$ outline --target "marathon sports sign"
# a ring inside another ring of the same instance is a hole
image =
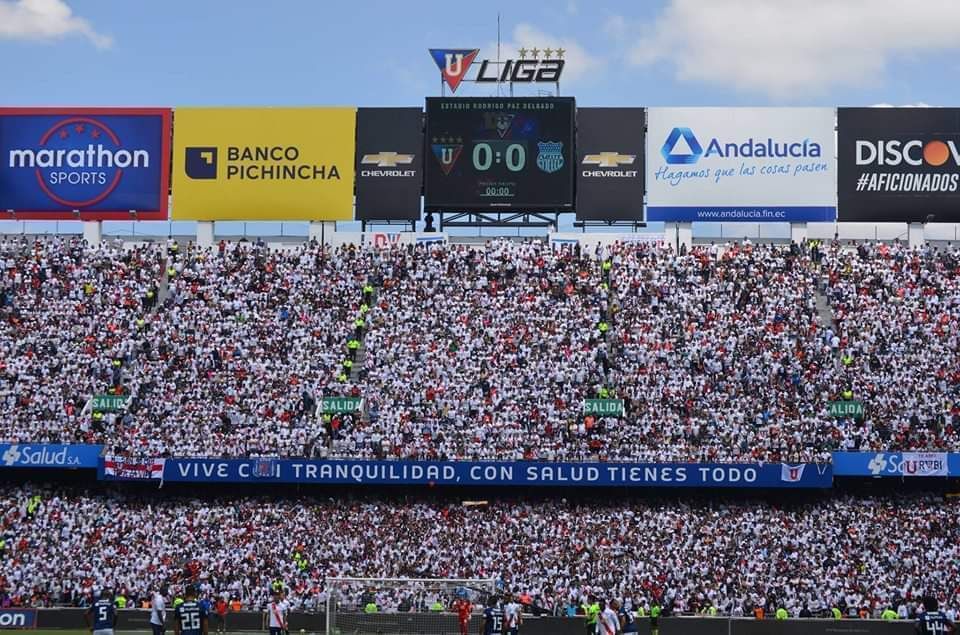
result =
[[[835,476],[906,477],[944,477],[960,475],[960,453],[930,452],[911,452],[889,453],[863,452],[835,452],[832,456]]]
[[[543,463],[518,462],[311,460],[282,459],[167,459],[163,467],[163,480],[168,482],[275,483],[378,485],[509,486],[538,487],[564,486],[766,488],[828,488],[832,486],[832,471],[830,465],[732,464]]]
[[[170,110],[109,108],[67,109],[0,108],[0,214],[5,212],[13,219],[132,220],[166,220],[168,208],[170,152]]]
[[[9,608],[7,609],[0,609],[0,629],[35,629],[37,626],[37,609],[21,609]]]
[[[960,222],[960,108],[838,108],[838,196],[840,221],[886,222],[925,222],[931,214],[935,222]]]
[[[0,444],[0,468],[96,468],[103,446],[79,444],[68,445],[60,444]]]

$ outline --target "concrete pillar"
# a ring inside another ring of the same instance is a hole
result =
[[[196,236],[197,246],[203,248],[212,247],[214,244],[214,221],[198,221],[197,223]]]
[[[790,223],[790,235],[793,242],[800,244],[808,238],[808,228],[806,222]]]
[[[924,243],[924,227],[923,223],[910,223],[908,226],[908,244],[911,249],[922,247]]]
[[[682,223],[678,223],[677,228],[678,251],[681,246],[685,246],[688,253],[692,248],[693,244],[692,231],[692,222],[684,222]]]
[[[679,247],[677,239],[677,223],[673,222],[665,222],[664,227],[664,242],[672,248],[675,252],[678,251]]]
[[[309,223],[308,236],[309,239],[315,239],[322,244],[326,244],[329,240],[330,235],[336,231],[336,223],[332,221],[312,221]]]
[[[89,245],[100,245],[102,238],[102,221],[83,221],[83,237]]]

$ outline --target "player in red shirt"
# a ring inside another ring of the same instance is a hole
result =
[[[472,611],[472,605],[466,597],[458,597],[454,602],[453,608],[457,612],[459,624],[460,632],[461,635],[468,635],[469,629],[469,623]]]

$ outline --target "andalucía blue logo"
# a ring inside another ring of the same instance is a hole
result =
[[[741,142],[722,142],[716,137],[711,138],[705,151],[689,127],[673,127],[661,149],[661,154],[668,165],[687,165],[697,163],[701,157],[742,158],[758,159],[769,158],[817,158],[821,156],[822,149],[820,144],[807,138],[795,141],[779,141],[769,137],[765,139],[756,139],[752,136]],[[681,138],[689,148],[689,153],[682,154],[674,152]]]
[[[169,111],[141,109],[0,109],[0,209],[11,210],[23,217],[69,217],[61,213],[79,212],[86,218],[129,218],[129,210],[135,210],[139,219],[166,218],[169,170]]]
[[[684,127],[674,127],[668,137],[661,149],[661,153],[667,164],[695,164],[703,153],[702,147],[690,128]],[[690,150],[690,154],[674,154],[673,152],[678,142],[682,137]]]

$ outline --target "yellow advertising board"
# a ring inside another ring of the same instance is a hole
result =
[[[353,203],[356,108],[176,108],[174,124],[173,190],[173,220],[240,220],[263,221],[304,220],[353,220]]]

